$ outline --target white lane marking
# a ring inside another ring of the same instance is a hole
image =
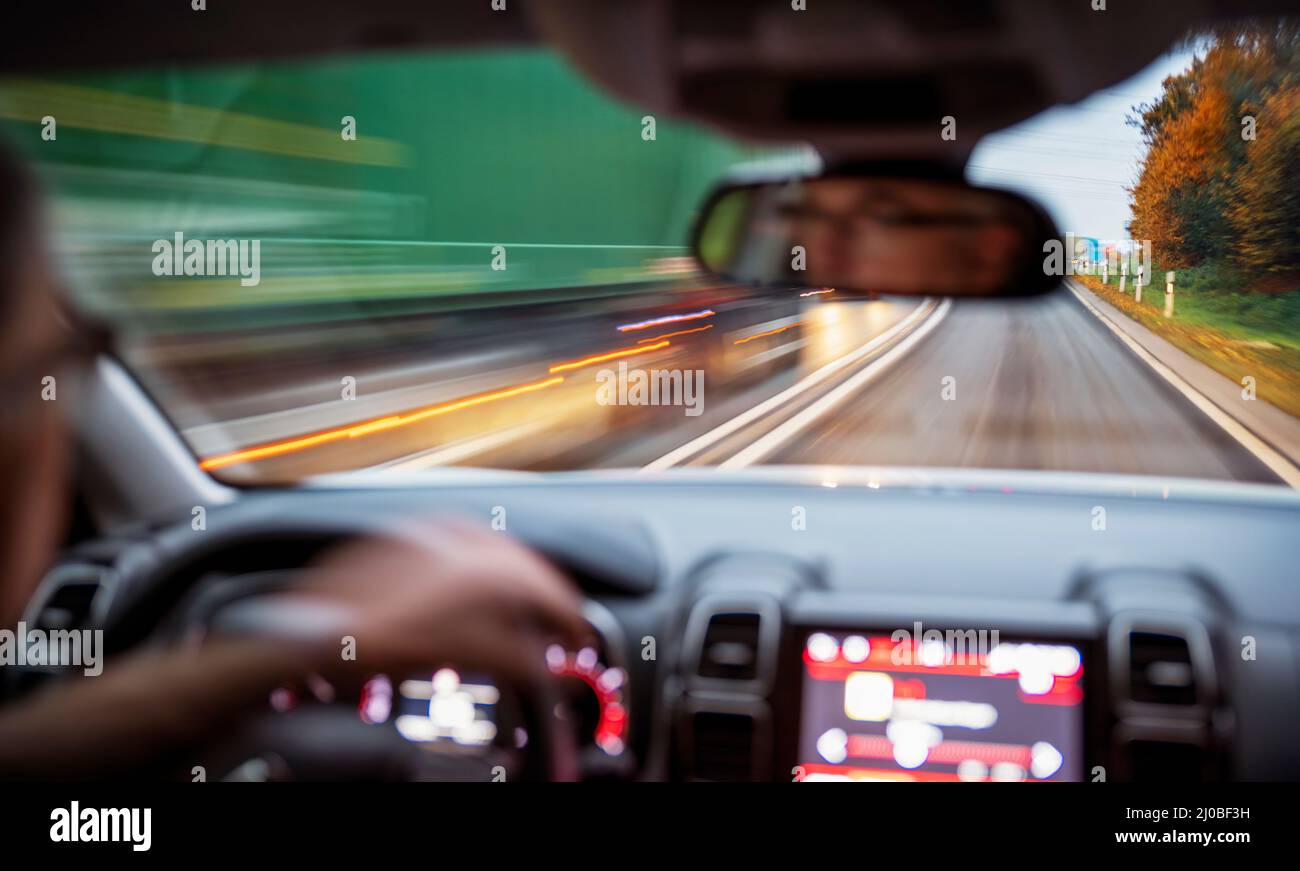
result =
[[[868,364],[830,392],[779,426],[719,465],[720,470],[741,468],[760,461],[816,422],[883,372],[938,326],[951,308],[951,299],[945,299],[921,325],[883,355]]]
[[[1300,470],[1282,454],[1273,448],[1192,386],[1188,382],[1159,360],[1080,294],[1072,284],[1067,281],[1067,286],[1075,297],[1128,347],[1137,357],[1147,364],[1194,405],[1291,487],[1300,489]]]
[[[884,332],[874,337],[863,345],[814,371],[792,386],[646,465],[640,470],[646,472],[666,469],[707,448],[782,405],[824,380],[837,371],[857,361],[911,328],[922,317],[933,301],[927,296],[908,316]]]
[[[481,436],[461,440],[441,447],[400,458],[370,468],[370,470],[386,473],[417,471],[458,462],[464,459],[533,434],[544,427],[541,422],[531,422]]]

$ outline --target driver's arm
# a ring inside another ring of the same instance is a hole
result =
[[[0,779],[74,779],[119,774],[156,761],[160,755],[200,747],[230,727],[234,716],[266,702],[273,688],[297,682],[303,675],[316,670],[325,657],[322,649],[300,642],[252,640],[246,642],[217,644],[186,651],[164,651],[133,655],[108,663],[102,676],[58,684],[0,713]]]
[[[278,686],[297,685],[310,674],[345,683],[379,672],[400,675],[450,662],[514,681],[537,680],[544,673],[543,646],[551,638],[578,645],[587,633],[578,597],[567,580],[540,557],[504,536],[463,525],[442,523],[419,530],[351,544],[326,559],[310,573],[311,581],[290,595],[288,602],[329,606],[315,610],[339,615],[332,625],[289,636],[216,641],[198,648],[161,650],[127,655],[107,663],[101,675],[62,683],[0,712],[0,778],[83,778],[116,774],[202,746],[229,730],[238,716],[267,704],[269,693]],[[356,659],[341,655],[346,645]]]

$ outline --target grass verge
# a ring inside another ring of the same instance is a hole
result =
[[[1175,310],[1172,318],[1164,318],[1164,269],[1151,270],[1161,283],[1144,286],[1142,302],[1135,302],[1131,280],[1122,295],[1115,277],[1103,285],[1098,275],[1078,275],[1074,278],[1100,298],[1198,360],[1239,384],[1248,376],[1255,378],[1257,397],[1300,419],[1300,292],[1268,295],[1228,292],[1212,289],[1216,276],[1213,268],[1179,271],[1175,288]]]

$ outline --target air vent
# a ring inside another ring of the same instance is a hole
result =
[[[751,681],[756,679],[758,672],[760,617],[758,613],[714,613],[707,626],[701,647],[698,673],[701,677],[740,681]]]
[[[1198,704],[1197,689],[1193,660],[1188,640],[1182,636],[1155,632],[1135,631],[1130,634],[1129,661],[1130,698],[1137,703],[1188,706]]]
[[[91,624],[96,602],[105,586],[112,569],[92,563],[64,563],[53,568],[42,582],[30,603],[23,619],[28,630],[56,631],[86,628]],[[75,670],[69,671],[55,666],[26,664],[0,670],[0,699],[20,697],[62,674],[79,673]]]
[[[53,569],[42,584],[33,600],[27,619],[28,627],[49,630],[84,628],[90,621],[96,598],[104,585],[105,576],[112,570],[100,565],[90,564],[62,564]]]
[[[675,727],[684,747],[684,767],[687,778],[703,780],[765,780],[770,766],[772,740],[771,711],[768,699],[774,678],[776,653],[781,631],[780,603],[770,595],[715,593],[697,599],[687,620],[680,669],[684,685]]]
[[[1121,612],[1111,619],[1109,638],[1116,722],[1112,733],[1119,765],[1118,778],[1136,780],[1213,779],[1220,770],[1224,759],[1210,721],[1220,701],[1210,631],[1204,623],[1190,615],[1170,612]]]
[[[683,647],[682,670],[690,690],[740,695],[753,699],[766,698],[772,684],[781,629],[780,605],[774,598],[761,594],[732,595],[719,593],[704,596],[695,603],[687,622]]]
[[[87,622],[96,596],[101,586],[98,582],[87,581],[66,583],[54,590],[35,616],[35,625],[31,627],[46,630],[55,630],[79,628]]]

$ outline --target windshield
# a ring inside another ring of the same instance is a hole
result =
[[[972,179],[1027,191],[1053,211],[1071,246],[1065,290],[1033,302],[954,304],[938,299],[836,300],[834,287],[793,287],[777,294],[724,285],[699,273],[685,245],[698,208],[718,180],[757,169],[815,172],[820,160],[808,145],[750,144],[613,101],[544,49],[517,49],[315,60],[210,69],[120,71],[0,82],[3,132],[43,169],[67,283],[79,303],[118,328],[120,354],[211,474],[236,483],[276,482],[360,469],[398,475],[450,465],[535,470],[779,464],[892,465],[1107,472],[1285,482],[1269,459],[1235,439],[1123,340],[1177,350],[1157,362],[1210,394],[1201,370],[1180,371],[1184,356],[1221,380],[1214,402],[1283,455],[1300,414],[1300,301],[1297,255],[1300,90],[1293,32],[1201,37],[1134,80],[1074,108],[1057,110],[981,143],[969,166]]]

